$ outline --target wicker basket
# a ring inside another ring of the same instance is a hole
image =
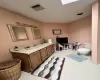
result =
[[[13,60],[7,61],[0,64],[0,80],[18,80],[20,78],[21,74],[21,60],[17,59],[15,59]]]

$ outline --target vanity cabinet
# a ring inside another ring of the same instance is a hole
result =
[[[33,50],[33,52],[29,54],[30,53],[26,54],[28,53],[23,53],[19,52],[21,53],[17,52],[13,52],[11,51],[13,58],[16,58],[21,59],[22,62],[21,67],[23,71],[28,72],[32,72],[34,70],[41,64],[51,55],[53,54],[54,50],[54,45],[52,44],[47,46],[46,46],[40,49],[40,48],[36,51],[34,52]]]

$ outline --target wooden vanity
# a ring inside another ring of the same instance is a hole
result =
[[[32,72],[34,70],[42,63],[49,57],[53,54],[55,50],[54,49],[54,44],[44,43],[45,44],[41,44],[34,47],[30,47],[32,48],[25,50],[27,49],[23,49],[18,51],[10,50],[12,54],[13,58],[17,58],[22,60],[22,64],[21,67],[22,65],[22,70],[26,72]]]

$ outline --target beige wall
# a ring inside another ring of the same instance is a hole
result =
[[[53,39],[55,42],[55,40],[57,36],[57,35],[54,35],[53,36],[52,30],[55,29],[61,29],[62,33],[61,35],[58,35],[60,37],[67,37],[68,35],[68,31],[67,26],[68,28],[67,24],[61,24],[57,23],[59,24],[55,23],[57,24],[49,23],[44,23],[43,26],[44,31],[44,35],[45,39]]]
[[[9,52],[9,48],[12,48],[16,45],[20,45],[31,44],[31,43],[35,44],[40,42],[41,40],[40,39],[36,40],[33,40],[33,35],[32,37],[31,29],[29,28],[27,28],[27,32],[29,37],[29,40],[22,41],[16,42],[12,42],[11,36],[10,35],[6,24],[15,24],[15,22],[19,22],[28,24],[32,24],[35,25],[40,26],[41,30],[42,33],[43,31],[42,32],[43,27],[42,29],[42,23],[35,20],[30,19],[23,16],[17,14],[13,12],[11,12],[2,8],[0,8],[0,62],[4,61],[5,60],[12,59],[12,57],[10,53]],[[42,35],[43,37],[43,34]]]
[[[92,20],[90,15],[89,17],[84,18],[70,23],[66,24],[51,24],[47,23],[43,24],[44,31],[44,35],[46,39],[52,38],[54,41],[57,35],[53,35],[52,32],[53,29],[61,29],[62,30],[62,34],[58,36],[63,37],[64,37],[68,36],[69,40],[69,42],[78,42],[87,43],[91,43],[91,35],[92,31],[91,33],[92,29],[92,22],[91,24]]]
[[[71,42],[75,42],[88,43],[88,42],[91,43],[91,27],[92,29],[91,24],[92,24],[91,21],[91,16],[84,18],[73,22],[68,24],[68,28],[69,40]]]

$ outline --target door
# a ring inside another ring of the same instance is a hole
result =
[[[31,54],[30,53],[30,57],[31,65],[33,70],[40,65],[42,61],[41,62],[40,51],[36,51],[38,52],[35,52]]]

